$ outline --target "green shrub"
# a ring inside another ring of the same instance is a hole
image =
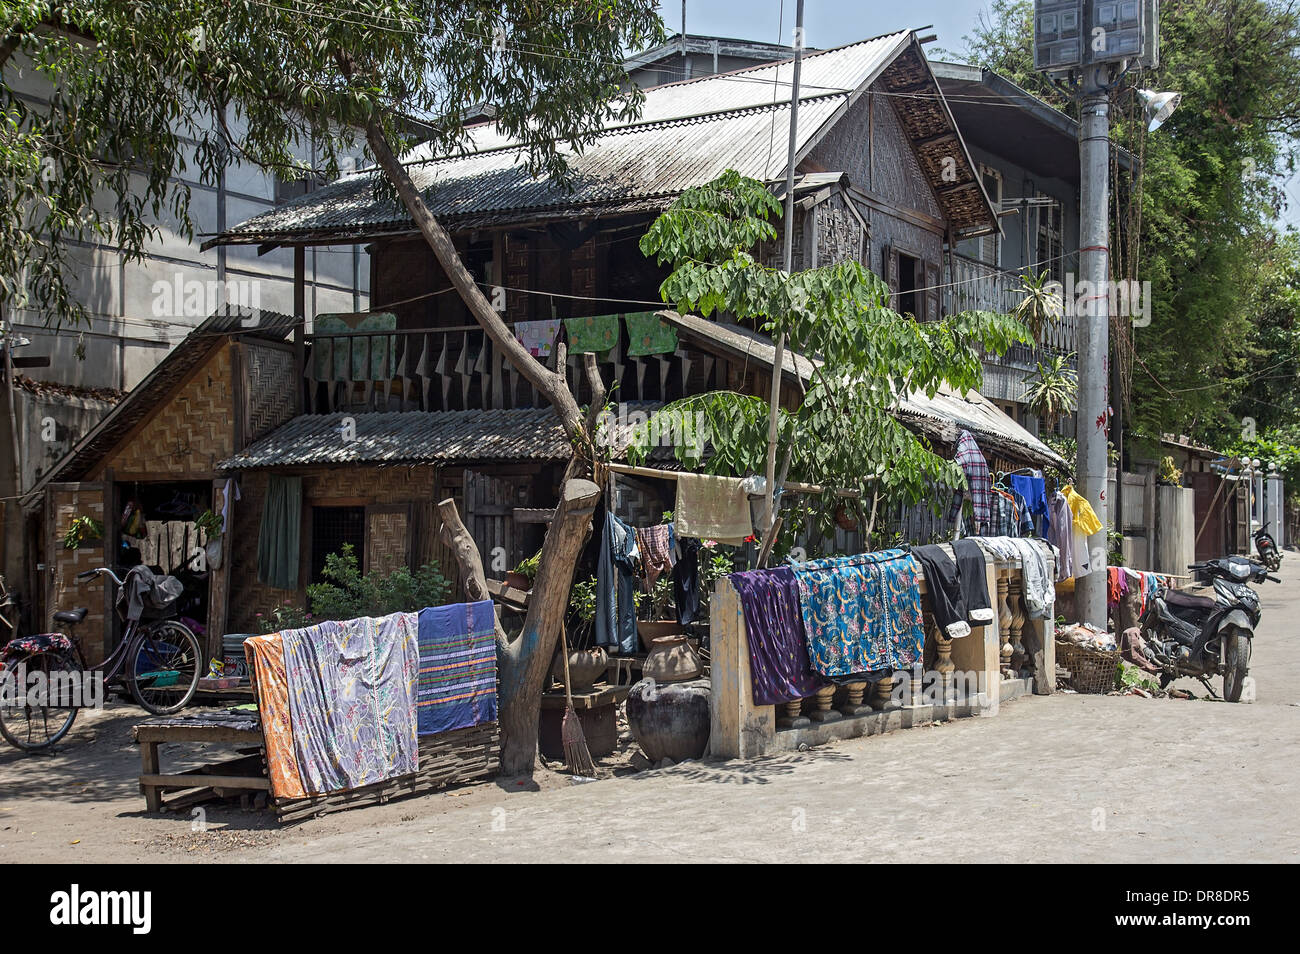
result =
[[[327,555],[323,572],[324,582],[307,586],[308,601],[316,621],[351,619],[366,616],[381,616],[396,612],[410,612],[444,603],[452,587],[435,562],[427,563],[413,573],[405,566],[386,574],[376,570],[362,575],[352,544],[345,544],[341,552]]]

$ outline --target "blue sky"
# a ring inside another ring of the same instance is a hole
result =
[[[879,0],[805,0],[806,41],[813,47],[830,47],[902,29],[934,24],[938,45],[950,49],[959,48],[961,36],[969,31],[981,11],[988,7],[987,0],[907,0],[886,3]],[[687,31],[769,42],[789,42],[794,20],[795,0],[784,0],[784,27],[779,24],[782,0],[687,0]],[[681,23],[681,0],[668,0],[659,6],[670,33],[679,31]]]
[[[961,39],[990,7],[988,0],[815,0],[805,0],[805,24],[808,44],[813,47],[832,47],[902,29],[932,25],[938,40],[927,49],[961,50]],[[790,42],[795,12],[795,0],[687,0],[686,27],[688,32],[770,42]],[[1300,226],[1300,172],[1286,183],[1289,206],[1283,211],[1282,222]],[[669,32],[681,30],[681,0],[668,0],[659,5]]]

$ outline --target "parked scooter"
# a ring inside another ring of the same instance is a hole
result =
[[[1225,701],[1238,702],[1248,673],[1252,642],[1261,614],[1258,594],[1246,583],[1267,581],[1282,582],[1277,577],[1269,575],[1265,566],[1246,557],[1233,556],[1190,565],[1188,569],[1211,578],[1215,596],[1211,598],[1170,590],[1160,593],[1151,601],[1140,622],[1142,633],[1153,662],[1161,667],[1160,684],[1162,688],[1177,678],[1187,676],[1198,678],[1216,698],[1209,677],[1222,674]]]
[[[1263,526],[1253,536],[1259,559],[1270,571],[1277,572],[1280,568],[1282,555],[1273,538]]]

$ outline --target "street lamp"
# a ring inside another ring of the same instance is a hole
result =
[[[1181,101],[1181,92],[1159,92],[1147,89],[1139,89],[1135,91],[1143,104],[1144,114],[1148,122],[1148,131],[1152,132],[1159,128],[1172,114]]]

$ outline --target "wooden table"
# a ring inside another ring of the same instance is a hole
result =
[[[176,810],[212,797],[270,791],[269,779],[264,774],[260,752],[263,737],[257,714],[251,710],[154,718],[137,724],[133,730],[133,738],[140,746],[142,769],[139,781],[148,811]],[[159,761],[159,744],[176,742],[217,743],[256,747],[259,751],[232,759],[181,772],[168,774],[161,771]],[[164,793],[182,791],[187,793],[164,801]]]
[[[583,729],[583,733],[594,758],[609,754],[617,747],[617,704],[625,700],[630,692],[631,685],[617,686],[598,686],[587,692],[573,694],[573,705]],[[562,690],[544,693],[541,697],[541,709],[539,731],[539,748],[550,758],[563,758],[561,732],[563,713],[566,707],[566,694]]]

